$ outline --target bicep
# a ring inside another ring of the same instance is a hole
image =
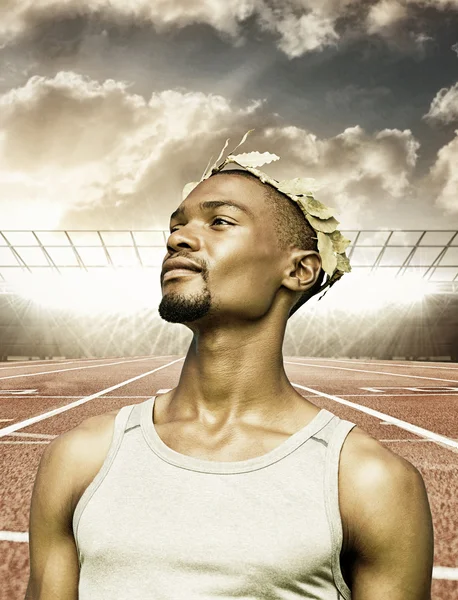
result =
[[[352,600],[430,600],[433,559],[433,530],[431,514],[425,486],[421,474],[407,461],[391,455],[380,460],[374,460],[365,470],[365,481],[360,483],[364,506],[358,517],[358,527],[355,539],[356,550],[352,573]]]
[[[29,522],[29,538],[30,576],[26,596],[26,600],[77,600],[79,573],[78,556],[71,525],[72,513],[72,462],[73,450],[67,438],[55,440],[45,449],[37,473],[32,494]]]

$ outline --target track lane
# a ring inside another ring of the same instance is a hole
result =
[[[15,364],[0,362],[0,371],[6,371],[10,370],[14,371],[18,369],[37,368],[41,368],[41,367],[71,364],[85,364],[93,362],[99,362],[103,361],[105,362],[108,360],[105,358],[98,358],[96,359],[78,359],[72,360],[52,361],[48,360],[39,362],[33,361],[24,362],[23,364]],[[118,358],[113,358],[113,360],[118,360],[126,357],[116,357]],[[133,358],[139,358],[137,357],[130,357]]]
[[[374,370],[352,368],[340,366],[324,365],[305,363],[299,362],[285,361],[286,364],[297,364],[301,366],[307,366],[320,369],[333,369],[345,371],[354,372],[373,374],[377,374],[385,376],[424,380],[446,382],[458,385],[458,379],[449,379],[430,376],[424,376],[413,374],[405,374]]]
[[[374,366],[375,367],[396,367],[412,369],[417,368],[423,371],[426,369],[433,369],[457,371],[458,373],[458,366],[453,366],[457,363],[450,363],[452,366],[447,366],[447,364],[430,362],[432,364],[419,361],[408,361],[404,362],[390,361],[385,363],[359,359],[345,359],[308,357],[302,358],[308,361],[316,361],[321,363],[325,362],[346,363],[350,363],[354,365],[361,365],[365,364]]]
[[[125,386],[133,382],[153,374],[160,370],[164,369],[181,360],[180,358],[160,366],[129,379],[114,385],[90,395],[53,409],[7,426],[0,429],[0,438],[24,428],[72,409],[109,393],[110,392]]]
[[[297,389],[312,402],[356,423],[363,429],[378,439],[390,439],[385,445],[414,464],[422,472],[431,502],[436,540],[435,557],[435,578],[433,584],[433,600],[453,600],[458,597],[458,584],[452,577],[458,566],[458,530],[455,516],[458,512],[457,500],[450,490],[458,488],[458,474],[457,453],[429,441],[412,442],[414,435],[393,425],[383,425],[383,420],[332,400]],[[27,530],[31,489],[40,457],[48,440],[42,438],[43,443],[37,444],[38,438],[26,438],[20,443],[18,437],[8,436],[3,438],[17,443],[0,447],[0,460],[2,471],[0,483],[7,482],[2,491],[2,505],[7,510],[0,517],[0,530],[23,536]],[[170,389],[177,384],[182,367],[176,354],[177,361],[167,369],[153,374],[151,382],[146,378],[134,381],[122,389],[127,394],[121,395],[114,390],[91,401],[24,428],[18,432],[55,435],[67,430],[85,418],[145,399],[160,389]],[[355,403],[372,405],[374,398],[370,393],[360,395],[360,387],[399,384],[401,380],[395,376],[381,375],[370,369],[345,371],[325,368],[311,370],[301,365],[287,365],[289,380],[305,387],[347,399],[354,395]],[[25,590],[23,578],[28,571],[28,544],[2,540],[0,535],[0,549],[7,558],[8,573],[0,566],[0,579],[6,583],[8,592],[4,600],[22,600]],[[61,392],[84,388],[91,392],[113,382],[113,369],[87,370],[92,376],[82,378],[76,371],[41,378],[49,395],[66,396]],[[432,403],[445,407],[451,398],[427,393],[414,408],[398,406],[400,418],[418,423],[418,416]],[[40,410],[41,403],[33,404],[39,399],[32,396],[28,398],[17,397],[5,400],[13,406],[15,401],[28,401],[29,415],[31,407]],[[134,377],[142,362],[120,367],[116,374],[125,376],[127,368]],[[389,411],[386,403],[379,406],[390,416],[398,398],[392,396],[393,405]],[[49,399],[65,404],[66,397]],[[379,402],[383,403],[384,395],[378,395]],[[456,417],[451,421],[456,430]],[[0,412],[5,401],[0,401]],[[297,362],[293,356],[288,362]],[[150,362],[158,357],[149,357]]]
[[[365,389],[399,385],[399,380],[389,372],[374,371],[344,368],[341,375],[337,376],[341,367],[329,367],[329,377],[323,375],[328,369],[316,369],[314,364],[292,361],[286,361],[288,378],[293,381],[299,378],[308,378],[310,387],[343,399],[343,403],[352,402],[378,412],[387,413],[392,417],[409,423],[456,441],[458,437],[458,394],[454,393],[442,395],[438,393],[419,396],[415,394],[413,396],[397,395],[389,397],[383,393],[365,392]],[[407,381],[400,384],[412,387],[425,385],[423,379],[416,375],[409,375]],[[370,434],[377,438],[385,438],[378,427]],[[434,378],[435,389],[440,389]],[[448,389],[450,383],[442,384]],[[358,391],[358,397],[351,393]]]
[[[124,359],[119,361],[94,365],[86,365],[64,369],[51,370],[35,373],[26,373],[17,374],[6,376],[1,376],[0,381],[23,378],[34,377],[58,373],[74,371],[81,371],[86,369],[90,369],[106,367],[110,367],[122,364],[132,363],[149,360],[152,358],[150,357],[146,358],[130,359]]]
[[[458,442],[447,437],[397,418],[387,414],[354,402],[346,400],[338,396],[325,393],[312,388],[306,387],[299,384],[293,384],[294,386],[306,391],[314,393],[319,396],[327,398],[335,402],[349,406],[354,409],[390,423],[400,428],[434,442],[439,443],[448,449],[458,450]]]

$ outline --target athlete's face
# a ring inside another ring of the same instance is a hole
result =
[[[202,272],[189,271],[185,274],[160,275],[163,296],[159,308],[159,314],[165,321],[185,323],[201,320],[206,322],[244,320],[256,319],[267,312],[282,281],[286,254],[277,247],[273,221],[268,212],[261,185],[242,177],[233,175],[219,175],[207,179],[194,189],[171,216],[170,225],[171,233],[167,243],[167,254],[164,260],[176,258],[188,259],[202,267]],[[239,207],[223,205],[225,201],[234,203]]]

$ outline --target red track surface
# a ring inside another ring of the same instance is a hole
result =
[[[416,466],[422,474],[427,488],[434,523],[435,545],[433,600],[458,600],[458,449],[458,364],[443,363],[300,358],[285,358],[285,368],[291,383],[309,389],[295,388],[316,405],[327,409],[342,418],[350,420]],[[5,428],[12,426],[16,430],[0,437],[0,500],[1,506],[0,529],[0,600],[23,600],[29,573],[27,533],[31,491],[42,452],[51,438],[77,425],[85,418],[142,401],[160,390],[176,387],[182,366],[179,356],[44,362],[0,363],[0,428],[5,434]],[[70,405],[93,394],[97,396],[57,414],[17,428],[18,423]],[[408,432],[408,423],[448,438],[450,443],[432,440],[425,434]],[[364,413],[365,407],[383,413],[387,418]],[[339,399],[357,404],[360,409],[340,403]],[[389,417],[394,417],[406,423],[389,424]],[[118,388],[100,394],[114,385]]]

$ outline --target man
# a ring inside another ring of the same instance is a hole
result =
[[[295,391],[283,370],[282,343],[288,318],[319,284],[323,273],[313,234],[296,206],[270,186],[245,173],[227,171],[211,176],[196,186],[173,214],[161,279],[163,296],[158,310],[164,320],[184,324],[194,333],[176,389],[145,402],[91,418],[54,440],[45,450],[35,481],[30,516],[30,576],[27,600],[167,599],[255,598],[260,599],[430,600],[433,553],[433,529],[426,491],[419,471],[353,424],[319,408]]]

